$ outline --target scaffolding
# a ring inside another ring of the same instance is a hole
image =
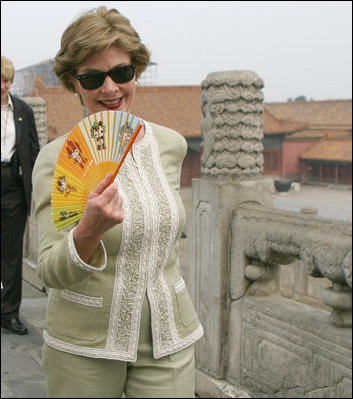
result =
[[[154,86],[158,85],[158,72],[157,70],[158,64],[154,62],[150,62],[150,64],[144,72],[143,72],[138,80],[138,85],[143,86]]]

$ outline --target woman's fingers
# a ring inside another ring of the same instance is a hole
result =
[[[79,222],[78,226],[79,230],[76,234],[76,238],[85,235],[91,235],[89,236],[100,240],[106,232],[117,224],[123,223],[124,215],[123,200],[118,191],[118,187],[115,182],[111,183],[112,175],[113,174],[109,173],[106,176],[89,195],[87,201],[85,210],[83,216]]]
[[[91,193],[97,195],[98,195],[102,194],[104,190],[108,187],[111,181],[112,175],[111,171],[110,173],[109,171],[106,176],[96,187]]]
[[[123,206],[122,199],[119,195],[118,191],[118,187],[115,182],[111,183],[112,174],[109,172],[106,176],[89,195],[86,207],[86,216],[89,216],[92,222],[95,218],[96,223],[104,224],[103,219],[108,223],[121,223],[123,219]]]

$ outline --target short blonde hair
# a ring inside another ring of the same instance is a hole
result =
[[[100,6],[83,14],[67,27],[62,36],[61,41],[61,49],[57,54],[53,65],[53,69],[64,87],[70,91],[75,92],[74,86],[72,82],[72,76],[76,74],[79,65],[93,53],[107,48],[114,45],[126,52],[130,56],[132,63],[136,64],[136,77],[137,79],[150,63],[150,53],[146,46],[142,44],[139,35],[131,25],[129,20],[115,9],[108,9],[104,6]]]
[[[10,79],[12,83],[13,82],[15,71],[14,66],[11,60],[5,57],[6,56],[1,56],[1,76],[6,79]]]

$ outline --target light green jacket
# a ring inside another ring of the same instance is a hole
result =
[[[38,275],[49,289],[44,341],[49,345],[63,351],[83,356],[131,361],[136,358],[142,303],[147,295],[151,311],[154,357],[158,358],[178,351],[192,344],[203,335],[203,330],[180,272],[178,256],[178,241],[185,223],[185,212],[179,193],[181,166],[187,150],[186,140],[176,131],[150,123],[146,123],[146,133],[143,139],[133,145],[133,157],[128,154],[117,176],[119,194],[123,197],[124,211],[124,221],[107,232],[89,264],[84,263],[76,252],[72,235],[75,223],[58,232],[51,218],[51,195],[56,162],[67,135],[62,136],[43,147],[37,159],[33,173],[33,189],[34,213],[38,224],[39,236]]]

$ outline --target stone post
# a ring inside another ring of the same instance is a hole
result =
[[[37,223],[32,213],[28,218],[24,236],[23,261],[23,278],[44,292],[44,285],[40,279],[36,275],[38,248],[38,234]],[[47,133],[46,101],[42,98],[36,97],[24,97],[23,100],[33,109],[38,136],[40,147],[41,148],[48,142]],[[33,203],[32,208],[33,210]]]
[[[21,99],[23,99],[32,109],[34,113],[35,121],[38,134],[39,143],[41,148],[48,142],[47,131],[47,124],[46,107],[46,103],[44,99],[39,97],[25,97]]]
[[[264,96],[262,92],[263,82],[254,72],[248,71],[231,71],[210,73],[202,83],[201,105],[203,116],[201,125],[204,148],[201,171],[204,178],[192,180],[193,197],[192,234],[190,245],[190,260],[192,273],[190,291],[205,331],[205,335],[196,345],[196,356],[197,368],[217,378],[224,378],[225,372],[227,333],[226,329],[230,303],[229,291],[229,246],[230,224],[232,213],[236,207],[247,202],[272,207],[271,181],[264,180],[261,175],[263,167],[263,124],[262,117]],[[197,379],[196,384],[203,384]]]

